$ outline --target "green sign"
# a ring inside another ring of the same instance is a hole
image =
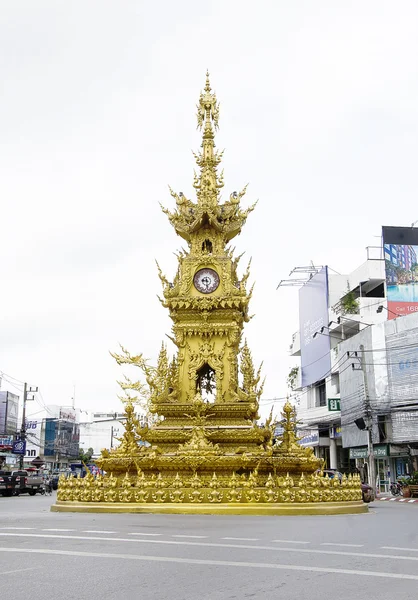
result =
[[[368,451],[366,446],[365,448],[350,448],[349,451],[349,457],[350,459],[354,459],[367,458]]]
[[[328,398],[328,410],[331,411],[340,411],[340,399],[334,398]]]
[[[353,459],[368,458],[368,451],[367,447],[361,447],[357,448],[349,448],[349,458]],[[388,447],[385,443],[384,445],[376,445],[373,447],[374,453],[375,458],[381,458],[389,456]]]

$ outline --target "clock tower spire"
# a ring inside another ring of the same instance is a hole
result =
[[[200,95],[197,107],[197,122],[202,134],[201,151],[194,156],[200,172],[195,173],[194,184],[197,198],[195,202],[189,199],[182,193],[170,192],[176,201],[176,211],[164,210],[177,233],[188,242],[189,251],[180,254],[177,274],[172,284],[160,273],[163,284],[164,298],[161,303],[169,310],[173,325],[174,341],[178,348],[178,404],[187,404],[198,394],[213,401],[216,405],[232,403],[239,403],[234,409],[236,415],[252,419],[256,417],[261,389],[259,385],[259,374],[255,373],[247,345],[243,350],[245,357],[241,367],[248,371],[245,387],[239,386],[239,365],[240,345],[244,322],[248,321],[248,306],[252,292],[245,289],[250,269],[239,279],[237,269],[239,258],[234,258],[232,250],[228,248],[228,242],[239,233],[254,205],[245,210],[241,209],[240,202],[246,191],[232,193],[227,201],[222,202],[223,174],[217,174],[223,153],[215,150],[215,132],[219,123],[219,105],[207,72],[205,88]],[[159,414],[183,409],[158,405],[154,408]]]

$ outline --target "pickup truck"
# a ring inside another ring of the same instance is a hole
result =
[[[0,495],[5,496],[11,496],[13,493],[15,487],[15,483],[12,476],[10,472],[4,471],[0,471]]]
[[[33,474],[25,470],[20,470],[16,471],[12,471],[12,477],[15,483],[14,490],[15,495],[27,493],[30,495],[34,495],[38,492],[40,493],[42,489],[43,479],[41,475]]]

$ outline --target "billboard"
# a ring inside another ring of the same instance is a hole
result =
[[[388,308],[388,315],[389,319],[418,312],[418,229],[411,227],[383,227],[382,231],[385,265]]]
[[[15,434],[18,428],[18,408],[19,396],[7,391],[0,391],[0,434]]]
[[[331,368],[330,345],[330,339],[325,330],[325,335],[320,333],[321,329],[328,326],[328,271],[326,266],[319,271],[299,290],[299,315],[301,350],[301,379],[303,388],[325,378],[329,373]]]
[[[37,419],[28,419],[25,424],[26,426],[26,458],[35,458],[40,455],[41,451],[41,437],[42,421]]]

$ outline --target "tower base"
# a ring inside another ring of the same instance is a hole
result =
[[[228,515],[291,516],[302,515],[327,515],[368,513],[368,505],[360,501],[305,503],[234,503],[224,504],[170,503],[137,503],[103,502],[98,503],[86,502],[57,501],[51,508],[52,512],[114,513],[159,514],[195,514]]]

